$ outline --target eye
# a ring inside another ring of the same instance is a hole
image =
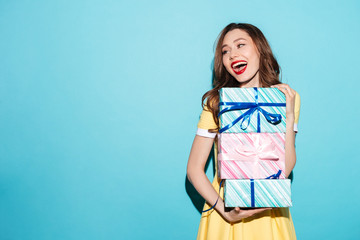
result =
[[[222,55],[224,55],[228,53],[228,50],[223,50],[222,53]]]
[[[237,47],[240,48],[244,46],[246,44],[238,44]]]

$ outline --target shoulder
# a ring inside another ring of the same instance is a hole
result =
[[[216,129],[217,127],[217,126],[213,117],[213,115],[211,111],[210,111],[206,105],[205,105],[200,115],[200,119],[198,123],[198,128],[205,129]]]
[[[209,101],[207,98],[204,102],[203,107],[203,109],[200,115],[200,117],[197,127],[198,125],[197,135],[205,137],[208,137],[213,138],[217,135],[213,131],[209,132],[209,130],[213,130],[218,128],[218,127],[214,118],[213,113],[209,108],[209,106],[214,106],[211,104],[214,104],[214,101]]]

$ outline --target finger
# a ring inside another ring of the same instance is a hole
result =
[[[271,87],[285,87],[285,88],[290,86],[288,84],[280,83],[279,84],[271,85]]]
[[[268,207],[266,208],[260,208],[265,211],[266,210],[270,210],[274,208]]]
[[[285,94],[287,100],[288,99],[293,98],[295,96],[294,92],[296,93],[293,89],[292,90],[288,84],[275,84],[277,85],[272,85],[271,87],[279,89],[281,92]]]
[[[287,84],[282,83],[280,84],[273,85],[270,87],[276,87],[286,89],[291,89],[291,87]]]
[[[286,91],[288,92],[290,97],[292,97],[296,94],[295,90],[294,90],[287,84],[281,84],[281,86],[284,90],[288,90]]]
[[[277,84],[269,86],[273,88],[275,87],[277,88],[281,87],[282,84]]]
[[[287,87],[288,89],[288,85],[284,84],[278,84],[270,86],[276,88],[277,88],[282,91],[286,89]]]
[[[292,94],[295,96],[296,95],[296,91],[293,89],[291,89]]]
[[[235,207],[235,209],[233,209],[237,212],[240,212],[240,208],[239,207]]]
[[[266,210],[268,210],[268,208],[258,208],[256,209],[253,210],[257,212],[262,212]]]
[[[288,92],[290,96],[294,96],[293,95],[294,90],[287,84],[283,84],[283,86]]]
[[[277,88],[283,93],[284,93],[287,99],[288,99],[289,95],[288,97],[289,94],[285,87],[279,86],[274,86]]]
[[[294,96],[291,90],[293,90],[289,87],[287,87],[286,90],[291,98],[292,97]]]
[[[250,216],[263,212],[267,210],[270,210],[266,208],[260,208],[258,209],[248,210],[247,214],[248,212],[250,215]]]

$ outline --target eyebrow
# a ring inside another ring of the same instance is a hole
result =
[[[233,41],[233,43],[234,43],[240,40],[247,40],[243,38],[238,38]],[[222,48],[229,45],[225,44],[221,46],[223,47]]]

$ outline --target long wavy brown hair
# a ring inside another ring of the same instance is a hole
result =
[[[212,114],[215,122],[219,127],[219,121],[218,117],[219,109],[219,89],[226,87],[239,87],[240,84],[225,68],[222,61],[222,45],[225,35],[229,32],[235,29],[240,29],[246,32],[252,39],[260,55],[259,72],[259,81],[261,87],[269,87],[273,85],[281,83],[279,78],[280,72],[280,67],[276,59],[273,54],[269,44],[262,32],[256,27],[250,24],[242,23],[231,23],[224,28],[219,35],[216,41],[215,53],[213,71],[213,89],[205,93],[202,98],[202,107],[206,107]],[[215,129],[211,129],[210,132],[218,132],[219,128]]]

